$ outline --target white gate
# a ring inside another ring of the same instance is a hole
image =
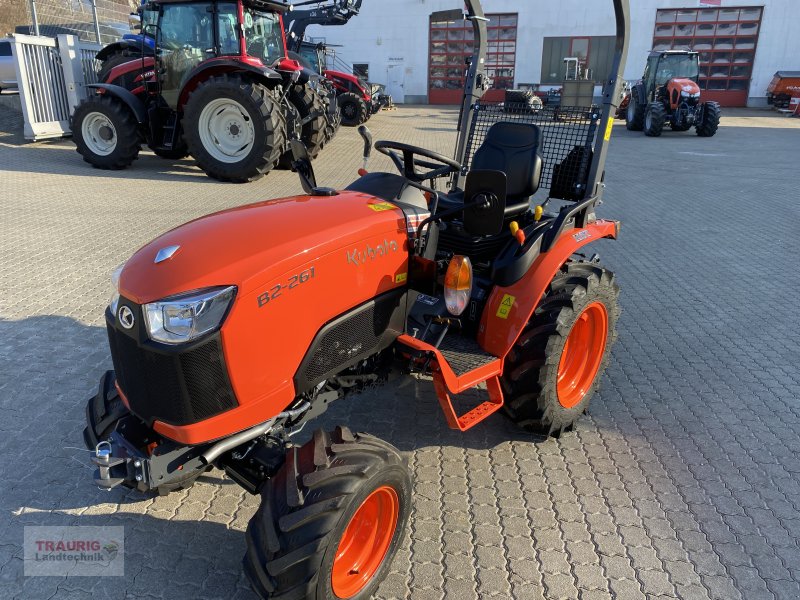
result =
[[[76,36],[60,35],[56,38],[15,34],[11,42],[24,121],[24,137],[32,141],[70,135],[70,116],[86,94],[85,84],[96,82],[96,68],[94,56],[101,49],[100,45],[80,41]]]

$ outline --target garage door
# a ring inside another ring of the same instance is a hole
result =
[[[723,106],[745,106],[748,99],[754,59],[758,41],[763,9],[759,7],[739,8],[713,8],[666,10],[658,10],[657,14],[653,46],[655,50],[684,49],[696,50],[700,53],[701,71],[700,84],[706,99],[719,101]]]
[[[429,100],[430,104],[461,104],[465,80],[467,58],[474,52],[472,23],[468,21],[439,22],[430,21]],[[505,90],[514,86],[518,14],[488,14],[488,32],[487,73],[493,80],[493,88],[487,92],[485,98],[491,101],[502,100]]]

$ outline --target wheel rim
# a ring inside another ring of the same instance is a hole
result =
[[[343,105],[341,109],[342,113],[346,118],[351,119],[355,118],[357,110],[355,104],[351,102],[348,102]]]
[[[384,560],[396,530],[399,514],[399,499],[397,493],[392,487],[382,486],[371,493],[360,506],[350,521],[339,543],[332,570],[332,590],[338,598],[350,598],[359,593],[374,577]]]
[[[253,147],[255,140],[255,129],[251,117],[241,104],[228,98],[221,98],[210,101],[202,110],[198,123],[199,135],[204,148],[212,157],[221,162],[228,163],[236,163],[248,156]]]
[[[581,402],[591,387],[598,372],[605,351],[608,333],[608,314],[604,305],[598,301],[588,305],[574,323],[565,343],[559,364],[557,388],[559,403],[566,408],[572,408]]]
[[[117,148],[117,132],[112,122],[105,114],[98,112],[90,112],[83,120],[81,126],[81,131],[84,142],[90,151],[97,155],[106,156],[112,153]]]

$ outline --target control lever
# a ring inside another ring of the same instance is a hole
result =
[[[359,175],[363,176],[368,173],[367,169],[372,150],[373,142],[373,138],[371,133],[365,125],[360,125],[357,131],[364,141],[364,145],[363,164],[361,169],[359,169]]]

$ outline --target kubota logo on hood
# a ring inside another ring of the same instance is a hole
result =
[[[361,250],[357,248],[350,251],[346,251],[347,260],[348,264],[352,264],[356,266],[360,266],[371,260],[388,255],[391,252],[397,252],[399,248],[397,242],[393,241],[384,240],[383,244],[380,244],[375,248],[368,244],[365,249]]]

